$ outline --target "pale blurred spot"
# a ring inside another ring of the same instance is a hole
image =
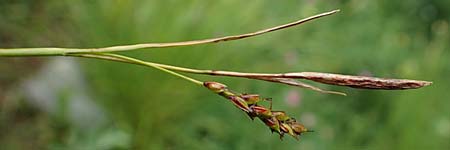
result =
[[[439,120],[435,123],[435,127],[436,133],[437,134],[443,137],[448,137],[446,138],[450,137],[450,120],[443,118]]]
[[[297,64],[298,62],[298,55],[296,51],[290,50],[292,51],[288,51],[284,53],[284,57],[285,63],[289,66],[293,66]]]
[[[311,112],[306,112],[302,114],[300,119],[303,124],[308,128],[314,127],[316,125],[317,121],[315,114]]]
[[[28,79],[24,80],[21,86],[21,91],[23,91],[27,101],[28,102],[38,108],[50,114],[59,115],[63,109],[68,114],[61,114],[71,122],[75,126],[86,129],[91,129],[100,126],[107,121],[106,115],[102,108],[95,103],[90,94],[86,79],[76,59],[72,58],[55,57],[50,60],[39,69],[41,70]]]
[[[320,132],[319,136],[320,136],[321,139],[328,140],[333,140],[335,136],[335,132],[333,128],[328,126],[326,127],[321,128],[318,132]]]
[[[285,103],[290,107],[298,107],[300,105],[302,97],[300,92],[299,91],[295,89],[290,89],[292,90],[289,90],[285,97]]]
[[[370,72],[371,71],[365,70],[361,71],[357,74],[360,76],[366,76],[370,77],[374,75]]]
[[[447,21],[443,20],[441,20],[433,22],[432,26],[431,27],[431,31],[432,29],[433,33],[438,35],[439,36],[444,36],[448,34],[448,29],[449,25]]]

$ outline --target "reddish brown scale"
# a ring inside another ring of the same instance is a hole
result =
[[[283,133],[286,133],[290,135],[298,140],[298,134],[297,134],[293,131],[292,127],[287,124],[283,123],[280,123],[280,128]],[[283,136],[280,136],[281,139]]]
[[[235,106],[247,113],[249,113],[253,112],[253,110],[249,108],[249,107],[242,98],[241,98],[237,96],[230,96],[230,99]]]
[[[277,119],[273,117],[271,118],[258,118],[262,121],[270,128],[272,132],[276,132],[281,135],[283,133],[280,130],[280,125],[278,120],[275,120]]]

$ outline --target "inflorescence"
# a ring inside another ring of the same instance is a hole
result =
[[[246,113],[253,121],[256,116],[258,118],[268,126],[271,131],[279,134],[281,140],[285,134],[289,134],[298,140],[300,135],[305,132],[312,132],[312,130],[309,130],[302,125],[293,118],[288,116],[284,111],[273,111],[272,108],[271,98],[262,98],[256,94],[244,94],[235,92],[228,89],[226,85],[216,82],[204,82],[203,85],[210,90],[226,98],[232,102],[235,106]],[[270,106],[271,107],[267,108],[257,103],[261,101],[270,101]]]

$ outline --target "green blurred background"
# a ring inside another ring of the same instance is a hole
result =
[[[192,75],[197,79],[222,82],[237,91],[260,94],[274,99],[274,110],[284,110],[317,132],[305,134],[299,142],[287,136],[282,142],[259,121],[250,121],[247,116],[224,99],[186,81],[150,68],[105,61],[78,58],[73,59],[79,66],[84,90],[89,100],[102,115],[100,123],[90,126],[91,122],[71,119],[70,98],[76,91],[69,88],[57,90],[57,102],[52,112],[29,102],[27,92],[22,92],[22,83],[33,79],[54,57],[0,58],[0,149],[406,149],[450,149],[450,81],[450,38],[449,34],[450,0],[375,1],[361,0],[327,0],[257,1],[225,0],[214,1],[200,0],[28,0],[1,0],[0,5],[0,47],[6,48],[21,47],[101,47],[115,45],[150,42],[170,42],[199,39],[244,33],[285,23],[334,9],[341,9],[340,13],[296,27],[247,39],[217,44],[161,49],[144,49],[123,54],[151,61],[194,68],[256,72],[284,72],[311,71],[398,78],[421,79],[435,82],[432,86],[417,90],[399,91],[373,91],[314,84],[323,88],[347,92],[348,96],[327,95],[308,90],[271,83],[243,79]],[[85,113],[81,118],[99,114]],[[61,84],[66,84],[66,80],[56,80]],[[50,79],[58,74],[48,74]]]

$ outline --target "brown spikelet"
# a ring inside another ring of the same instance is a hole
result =
[[[293,137],[298,140],[301,134],[308,131],[303,125],[299,123],[293,118],[289,116],[283,111],[274,111],[270,109],[258,104],[258,102],[265,100],[261,98],[256,94],[243,94],[232,91],[228,89],[226,85],[216,82],[204,82],[204,86],[215,93],[220,95],[228,99],[234,105],[238,108],[246,113],[252,119],[256,117],[260,119],[272,132],[276,132],[280,135],[280,139],[282,139],[285,133]]]

